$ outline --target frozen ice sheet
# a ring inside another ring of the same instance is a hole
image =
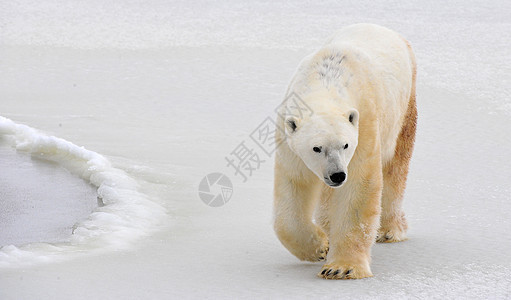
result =
[[[74,226],[77,222],[85,220],[98,205],[96,189],[55,162],[47,161],[33,157],[25,153],[18,153],[9,146],[0,146],[0,200],[1,204],[0,215],[0,246],[11,245],[19,246],[31,242],[46,242],[51,243],[69,241]]]

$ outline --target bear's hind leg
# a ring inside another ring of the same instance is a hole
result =
[[[396,144],[395,154],[392,160],[383,167],[383,176],[384,184],[382,198],[382,209],[380,223],[380,227],[378,231],[377,242],[388,243],[406,240],[407,222],[402,208],[402,204],[409,166],[409,162],[412,154],[415,138],[417,118],[417,113],[415,95],[415,89],[413,88],[404,122]]]

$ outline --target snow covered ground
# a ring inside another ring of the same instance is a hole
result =
[[[110,187],[119,182],[118,191],[104,207],[110,218],[93,215],[78,223],[89,229],[70,242],[51,244],[5,245],[0,250],[0,299],[33,299],[248,298],[261,297],[284,298],[336,297],[377,298],[511,298],[511,221],[510,164],[508,156],[511,109],[510,23],[511,5],[510,1],[409,1],[394,4],[387,1],[325,2],[318,4],[306,1],[285,2],[121,1],[5,1],[0,4],[0,115],[16,122],[4,121],[0,131],[3,135],[24,124],[60,138],[39,139],[45,136],[30,132],[32,146],[43,143],[61,165],[82,170],[93,157],[105,173],[93,183]],[[243,141],[250,146],[250,135],[272,112],[282,99],[289,80],[300,59],[321,45],[335,29],[357,22],[374,22],[402,33],[414,46],[419,66],[418,89],[419,124],[416,148],[412,162],[405,202],[410,228],[408,242],[373,246],[373,278],[354,281],[325,281],[315,277],[322,263],[302,263],[286,251],[273,234],[271,223],[273,161],[270,157],[245,182],[227,166],[225,158]],[[233,196],[224,207],[207,207],[198,197],[198,184],[210,172],[224,172],[233,182]],[[64,139],[89,150],[74,150]],[[78,176],[90,182],[91,174],[82,172]],[[0,176],[13,176],[0,169]],[[30,148],[18,154],[35,153]],[[70,151],[76,156],[61,155]]]

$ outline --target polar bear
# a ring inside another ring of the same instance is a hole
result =
[[[417,117],[415,94],[416,68],[415,58],[409,43],[397,33],[381,26],[370,24],[356,24],[342,29],[333,35],[321,49],[302,60],[289,86],[286,98],[278,110],[276,144],[274,190],[274,229],[281,243],[300,260],[315,261],[327,260],[317,276],[327,279],[354,279],[372,276],[370,265],[372,243],[377,242],[398,242],[406,239],[407,224],[402,208],[402,203],[409,163],[414,145]]]

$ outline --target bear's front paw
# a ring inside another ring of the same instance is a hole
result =
[[[325,260],[328,252],[329,247],[328,236],[317,226],[311,223],[311,226],[303,228],[299,231],[291,230],[287,227],[280,226],[276,226],[276,233],[283,245],[294,255],[299,259],[303,261],[308,261],[315,262]]]
[[[316,234],[312,235],[311,239],[304,245],[302,245],[301,252],[298,256],[301,260],[310,261],[312,262],[323,261],[326,259],[328,252],[329,248],[329,244],[328,239],[325,233],[320,229],[316,227]]]
[[[361,265],[340,264],[334,263],[326,264],[322,267],[321,273],[318,273],[318,277],[326,279],[359,279],[373,276],[369,266]]]

